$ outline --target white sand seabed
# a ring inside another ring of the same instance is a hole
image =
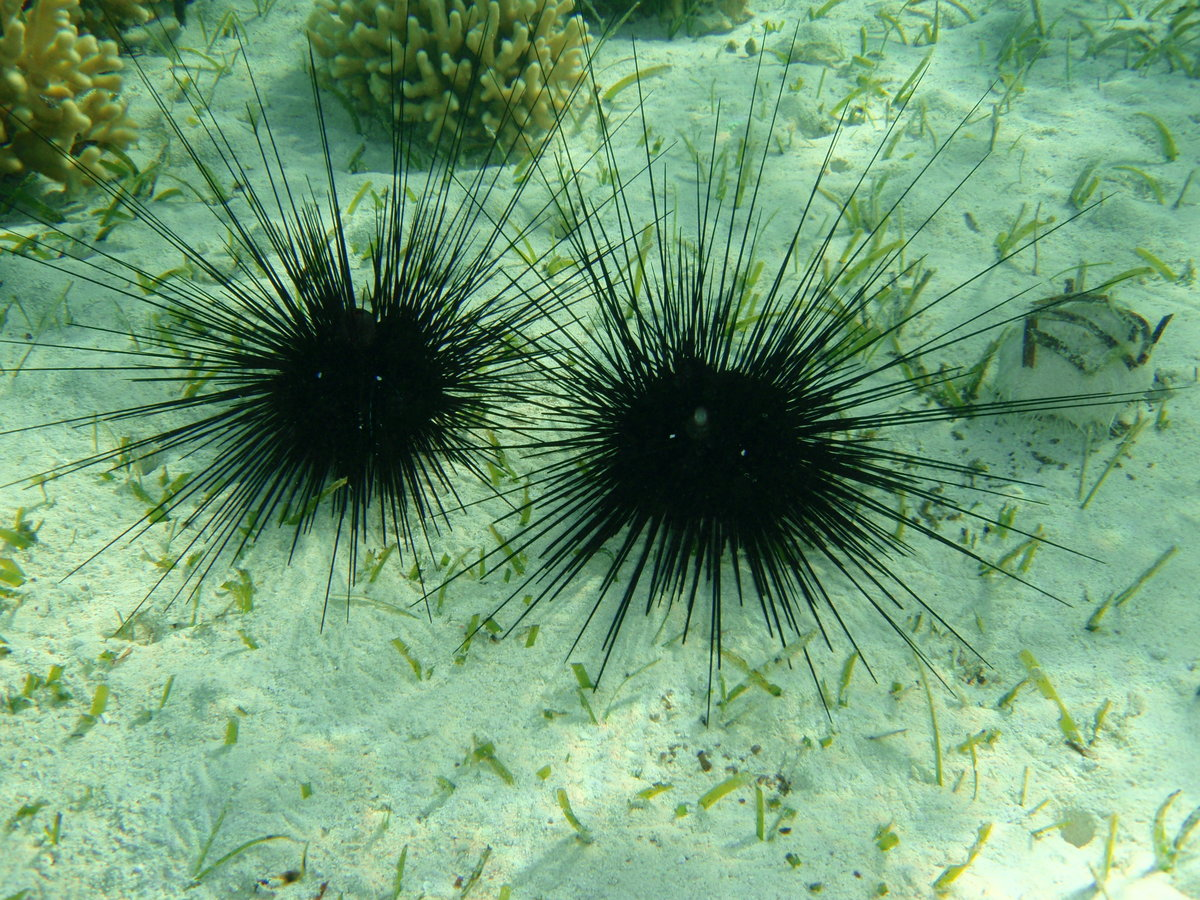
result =
[[[681,624],[633,621],[600,690],[588,699],[600,722],[588,720],[564,657],[603,570],[592,565],[570,593],[537,611],[538,640],[475,641],[461,666],[453,658],[467,622],[511,590],[496,579],[455,584],[430,622],[397,565],[359,593],[377,601],[335,606],[319,629],[329,541],[318,527],[287,565],[286,536],[269,535],[242,562],[258,587],[251,613],[218,615],[227,602],[210,587],[195,626],[189,609],[154,604],[133,641],[109,636],[157,576],[140,551],[161,546],[161,534],[104,553],[64,581],[60,579],[144,511],[137,499],[88,473],[51,484],[37,544],[15,555],[28,580],[0,617],[0,694],[12,697],[59,665],[62,695],[41,686],[28,707],[0,714],[0,898],[390,897],[403,853],[403,897],[835,897],[928,897],[946,867],[964,862],[982,826],[991,833],[948,897],[1085,898],[1103,869],[1109,898],[1200,898],[1200,832],[1183,846],[1173,873],[1154,872],[1154,813],[1173,791],[1182,791],[1165,819],[1169,839],[1200,800],[1200,629],[1197,618],[1198,405],[1194,387],[1169,399],[1169,428],[1148,427],[1085,511],[1078,504],[1079,437],[1063,427],[1018,419],[932,425],[911,436],[915,453],[989,462],[992,471],[1035,482],[1017,522],[1104,562],[1043,547],[1028,576],[1069,606],[999,578],[981,579],[973,562],[920,541],[893,569],[967,638],[992,665],[977,669],[955,641],[923,628],[919,641],[951,686],[929,679],[944,756],[944,786],[937,785],[929,707],[912,654],[868,612],[849,615],[879,681],[859,666],[830,724],[803,665],[770,671],[781,697],[754,689],[705,728],[705,635],[663,644]],[[1110,199],[1040,244],[1032,298],[1050,296],[1081,261],[1096,263],[1090,282],[1142,264],[1141,247],[1187,278],[1173,283],[1149,275],[1120,284],[1114,297],[1152,322],[1174,314],[1151,363],[1177,387],[1195,386],[1200,318],[1192,267],[1200,225],[1200,185],[1173,206],[1200,157],[1200,83],[1161,65],[1130,71],[1120,51],[1088,59],[1077,13],[1102,26],[1119,12],[1113,4],[1042,5],[1046,21],[1074,40],[1053,39],[1000,124],[995,151],[919,241],[942,289],[969,278],[994,258],[993,240],[1022,207],[1064,219],[1075,178],[1094,159]],[[677,181],[690,186],[681,134],[708,141],[718,97],[725,141],[739,133],[757,63],[743,48],[770,20],[784,24],[767,46],[783,46],[808,3],[767,8],[728,35],[639,42],[641,66],[672,65],[646,79],[648,120],[673,148]],[[324,179],[302,64],[305,2],[284,0],[263,20],[245,14],[251,60],[293,185]],[[942,36],[918,95],[939,138],[948,134],[995,78],[997,51],[1028,5],[978,2],[973,23],[943,6]],[[769,155],[758,199],[773,217],[763,254],[784,240],[830,139],[806,132],[807,111],[850,90],[848,74],[816,65],[795,66],[805,85],[786,98],[778,128],[785,147]],[[0,383],[4,428],[53,418],[65,397],[100,410],[128,403],[123,380],[28,371]],[[89,452],[92,434],[53,429],[3,437],[0,484]],[[1033,283],[1032,258],[1020,257],[954,296],[936,318],[912,325],[913,340]],[[910,198],[913,210],[930,209],[988,145],[991,122],[971,124]],[[859,51],[859,27],[887,5],[849,0],[801,27],[801,38]],[[876,100],[871,121],[845,130],[829,186],[847,191],[886,127]],[[0,296],[32,307],[61,291],[69,276],[9,257]],[[1027,685],[1007,710],[997,704],[1026,674],[1020,651],[1032,652],[1089,743],[1084,754],[1064,743],[1057,706]],[[221,81],[213,100],[242,159],[255,160],[242,73]],[[160,204],[171,227],[219,255],[219,231],[202,205],[179,198]],[[727,613],[728,648],[757,666],[773,655],[753,607]],[[129,224],[114,231],[108,249],[153,271],[174,264],[144,227]],[[1172,545],[1178,554],[1093,633],[1083,628],[1099,601],[1131,583]],[[452,554],[490,543],[488,505],[456,519],[443,547]],[[928,51],[890,40],[874,71],[894,89]],[[904,138],[886,167],[897,187],[931,152],[930,138]],[[335,160],[347,160],[362,140],[337,102],[326,102]],[[634,66],[625,33],[602,51],[597,79],[610,86]],[[110,302],[99,290],[78,282],[70,295],[76,320]],[[0,498],[0,526],[41,495],[7,487]],[[101,684],[110,692],[105,712],[81,738],[72,736]],[[206,863],[269,834],[192,886],[203,849],[211,837]],[[850,649],[814,653],[832,690]],[[1173,133],[1179,156],[1166,162],[1154,124],[1140,112],[1158,117]],[[154,121],[146,89],[131,72],[134,116]],[[365,179],[386,179],[382,170],[340,177],[344,204]],[[1118,446],[1106,438],[1089,460],[1089,484]],[[706,808],[699,799],[736,774],[747,780]],[[429,673],[419,681],[391,641],[398,637]],[[1019,541],[989,538],[979,552],[996,559]],[[582,840],[559,806],[561,788],[590,840]],[[217,0],[190,10],[213,23],[230,4]],[[1160,205],[1142,178],[1118,165],[1140,168],[1164,187]],[[626,89],[611,108],[633,113],[637,92]],[[889,826],[900,842],[884,852],[876,838]],[[769,841],[756,836],[759,790]],[[370,148],[364,165],[386,165],[384,148]],[[11,310],[4,338],[28,329]],[[305,857],[308,870],[296,884],[282,881]],[[892,4],[914,35],[922,19]],[[596,666],[590,642],[570,660]],[[195,182],[177,149],[168,165]],[[145,57],[151,79],[165,78],[160,60]],[[974,759],[960,748],[984,731]],[[644,190],[629,195],[650,216]],[[591,147],[592,128],[573,138]]]

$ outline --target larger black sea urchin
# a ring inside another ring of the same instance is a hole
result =
[[[193,598],[218,561],[234,559],[269,526],[292,528],[291,550],[320,517],[330,519],[326,605],[340,554],[353,585],[364,534],[406,552],[426,542],[460,500],[461,475],[488,486],[482,471],[497,447],[494,431],[513,421],[512,407],[526,395],[531,352],[521,335],[537,319],[544,296],[533,259],[519,272],[504,270],[511,246],[538,217],[516,225],[515,216],[531,178],[512,179],[510,163],[522,159],[533,168],[551,136],[528,134],[509,145],[467,149],[465,126],[441,128],[434,147],[399,125],[391,129],[390,182],[374,195],[376,218],[368,248],[355,247],[347,234],[320,97],[313,80],[314,105],[325,170],[321,194],[288,171],[252,72],[246,67],[254,157],[247,160],[240,139],[191,82],[173,75],[185,112],[170,108],[136,57],[134,62],[175,141],[189,157],[215,232],[227,232],[231,265],[171,224],[162,210],[124,179],[106,180],[80,173],[197,275],[163,277],[145,259],[130,263],[98,242],[79,241],[17,193],[5,200],[47,229],[25,245],[45,258],[65,244],[65,257],[43,263],[105,288],[126,308],[131,330],[98,320],[79,325],[101,345],[33,337],[42,364],[24,366],[23,373],[69,369],[129,381],[135,394],[149,382],[158,399],[74,414],[0,433],[134,421],[142,433],[112,447],[47,468],[21,483],[45,482],[85,469],[115,470],[163,460],[187,460],[193,474],[170,485],[145,513],[91,557],[170,518],[172,542],[162,575],[142,603],[174,573],[183,575],[173,596]],[[190,139],[181,123],[185,113],[197,120],[206,140]],[[399,91],[394,102],[402,111],[407,98]]]
[[[969,547],[944,536],[916,507],[998,526],[973,500],[1020,481],[951,459],[930,458],[905,449],[905,430],[926,423],[1113,402],[1116,396],[1099,394],[995,402],[972,398],[980,373],[967,367],[926,370],[926,359],[1021,317],[1003,308],[1021,295],[1004,295],[905,349],[897,339],[905,325],[927,315],[1044,234],[935,296],[921,297],[926,282],[911,246],[987,155],[906,235],[897,234],[896,211],[962,128],[956,128],[889,208],[840,256],[830,251],[851,200],[834,211],[831,224],[815,225],[833,144],[780,249],[761,250],[769,198],[760,194],[775,118],[769,114],[760,134],[751,113],[739,140],[721,156],[715,132],[706,163],[696,153],[695,193],[668,191],[642,109],[643,170],[632,180],[615,175],[608,217],[577,189],[565,192],[560,217],[573,224],[573,250],[596,306],[592,315],[561,323],[541,340],[549,406],[538,447],[548,457],[532,476],[543,492],[517,514],[533,519],[508,539],[501,556],[533,555],[533,573],[492,614],[524,595],[519,621],[578,582],[594,561],[598,582],[575,643],[601,618],[603,670],[632,611],[683,605],[683,638],[699,623],[708,639],[710,692],[731,615],[749,605],[777,644],[800,646],[816,679],[806,639],[818,634],[829,647],[839,634],[864,657],[846,612],[853,606],[873,611],[928,664],[903,619],[906,610],[922,610],[970,647],[907,583],[894,562],[920,542],[948,547],[987,569],[1000,570]],[[861,198],[876,161],[904,117],[902,105],[850,195]],[[620,173],[616,134],[604,134],[607,167]],[[649,212],[634,212],[634,194],[652,198]],[[761,97],[750,97],[744,109],[759,109]],[[1039,544],[1051,541],[1014,529]],[[952,393],[959,403],[933,402]]]

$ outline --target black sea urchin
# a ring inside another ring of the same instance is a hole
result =
[[[564,194],[563,220],[574,222],[573,249],[596,305],[592,317],[564,323],[542,338],[550,407],[539,447],[551,456],[532,476],[543,492],[521,513],[533,520],[508,538],[504,554],[532,554],[532,574],[492,615],[524,594],[519,622],[541,603],[557,598],[599,558],[598,582],[571,651],[597,616],[604,619],[602,673],[632,609],[684,606],[683,639],[697,619],[709,635],[709,696],[732,606],[754,606],[773,639],[784,645],[818,633],[828,647],[839,634],[863,657],[847,613],[865,605],[927,662],[900,618],[907,609],[923,610],[970,647],[905,580],[893,563],[920,542],[948,547],[986,568],[996,568],[969,547],[947,538],[912,506],[985,524],[998,524],[973,501],[1019,479],[988,474],[979,466],[904,450],[906,430],[927,423],[1115,401],[1105,393],[990,402],[974,398],[981,372],[966,365],[926,371],[927,360],[1017,318],[1001,308],[1017,298],[1009,294],[988,301],[984,312],[958,313],[906,350],[898,339],[906,326],[931,318],[975,281],[1046,234],[976,269],[978,274],[929,298],[920,296],[928,281],[912,244],[976,170],[988,153],[905,235],[898,234],[898,210],[963,127],[961,123],[895,200],[838,256],[829,251],[852,203],[864,201],[872,169],[903,119],[903,106],[830,224],[815,224],[834,145],[777,246],[766,247],[764,221],[781,213],[761,189],[786,74],[769,102],[762,135],[751,115],[722,154],[715,131],[705,164],[695,151],[695,196],[667,192],[643,109],[644,182],[613,178],[612,217],[603,217],[577,189]],[[609,170],[620,172],[615,135],[604,134]],[[649,197],[649,211],[635,212],[635,194]],[[760,108],[762,96],[750,97],[746,110]]]
[[[323,196],[289,172],[249,66],[247,111],[255,157],[240,156],[233,130],[247,127],[222,120],[191,81],[175,74],[172,85],[187,105],[174,110],[134,59],[174,141],[187,155],[209,212],[206,229],[227,235],[229,265],[124,180],[89,180],[185,263],[172,276],[162,276],[145,257],[129,263],[97,241],[78,241],[27,202],[11,202],[47,230],[25,246],[48,257],[52,243],[64,243],[66,258],[44,262],[111,292],[132,325],[126,334],[113,320],[81,323],[77,333],[99,339],[99,345],[36,336],[37,355],[58,354],[54,364],[25,365],[22,372],[66,370],[128,382],[134,397],[151,388],[151,397],[96,412],[88,409],[1,433],[134,421],[142,434],[120,444],[46,468],[23,483],[44,482],[87,469],[110,470],[168,460],[193,469],[190,477],[166,481],[142,518],[122,529],[97,555],[119,541],[136,539],[162,519],[172,519],[172,544],[152,593],[175,571],[183,574],[175,596],[193,597],[218,561],[235,558],[270,525],[293,528],[291,547],[322,517],[328,519],[329,569],[324,583],[327,604],[340,549],[350,584],[354,583],[360,542],[370,526],[384,543],[412,549],[460,502],[456,477],[478,475],[496,447],[491,434],[527,390],[522,379],[530,357],[519,336],[538,315],[539,289],[501,266],[522,228],[513,221],[529,179],[508,179],[508,164],[523,157],[534,165],[545,144],[532,134],[511,149],[495,145],[467,156],[462,128],[444,128],[431,148],[410,129],[391,129],[389,184],[374,193],[376,219],[367,246],[355,246],[345,225],[321,100],[312,80],[316,126],[324,163]],[[204,140],[186,134],[184,116],[195,118]]]

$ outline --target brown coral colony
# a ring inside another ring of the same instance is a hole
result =
[[[396,121],[428,122],[435,141],[445,125],[473,136],[495,138],[509,147],[522,135],[551,129],[570,99],[583,70],[589,30],[581,17],[571,14],[574,0],[318,0],[308,24],[313,49],[328,62],[329,75],[360,107],[390,109]]]
[[[99,178],[106,174],[100,163],[114,150],[123,150],[135,141],[136,129],[119,97],[122,64],[116,43],[80,33],[74,22],[79,12],[79,0],[37,0],[26,10],[22,0],[0,0],[0,21],[4,32],[0,38],[0,175],[17,175],[34,171],[70,187],[81,179],[83,171]]]
[[[388,111],[396,122],[428,123],[434,142],[448,124],[450,133],[481,141],[497,140],[506,148],[551,129],[569,103],[584,69],[588,28],[570,0],[318,0],[307,23],[312,49],[324,62],[335,87],[362,108]],[[0,176],[38,173],[69,188],[89,178],[107,178],[104,162],[128,148],[136,140],[136,128],[120,96],[122,63],[117,42],[83,32],[99,13],[75,0],[0,0]],[[103,22],[141,22],[151,14],[138,0],[109,0]],[[125,7],[132,2],[141,15],[130,18]]]

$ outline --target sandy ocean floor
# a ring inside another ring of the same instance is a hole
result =
[[[947,684],[923,674],[905,646],[868,611],[851,611],[850,623],[867,651],[874,682],[861,664],[839,685],[851,648],[813,645],[827,694],[835,701],[827,719],[803,660],[776,666],[755,609],[731,610],[726,646],[764,675],[703,725],[705,636],[680,644],[681,621],[634,621],[596,694],[581,695],[569,661],[594,669],[596,642],[564,658],[604,569],[588,567],[572,593],[538,610],[536,642],[520,627],[506,641],[476,639],[464,655],[455,652],[473,615],[486,613],[510,589],[494,579],[453,584],[431,622],[414,604],[417,588],[391,562],[319,627],[330,536],[318,526],[287,565],[286,535],[268,535],[240,562],[255,586],[253,609],[238,611],[223,584],[237,576],[216,574],[198,610],[153,599],[130,640],[110,637],[156,579],[164,534],[100,555],[62,579],[136,519],[146,507],[117,479],[85,473],[48,485],[43,494],[14,487],[0,491],[0,526],[11,527],[19,507],[38,528],[36,544],[0,550],[25,573],[12,596],[0,596],[0,898],[1200,897],[1200,828],[1180,843],[1173,867],[1156,852],[1156,813],[1175,791],[1158,843],[1172,844],[1200,797],[1200,300],[1194,263],[1200,234],[1200,82],[1160,61],[1135,69],[1134,40],[1088,52],[1120,31],[1165,40],[1169,11],[1123,19],[1118,3],[1041,4],[1047,36],[1042,56],[996,121],[995,91],[903,205],[910,228],[951,190],[993,140],[995,150],[924,231],[912,249],[936,271],[930,290],[948,290],[995,260],[995,238],[1020,216],[1071,217],[1070,197],[1088,166],[1106,201],[948,300],[909,332],[914,341],[1002,298],[1029,289],[1025,302],[1061,292],[1063,282],[1086,263],[1089,285],[1136,267],[1146,270],[1112,290],[1113,299],[1151,322],[1174,315],[1149,365],[1176,389],[1164,415],[1145,404],[1121,412],[1150,419],[1085,510],[1079,484],[1089,489],[1121,446],[1120,437],[1096,440],[1081,478],[1082,437],[1070,425],[1017,419],[934,424],[913,434],[906,450],[961,461],[1038,484],[1010,491],[1028,499],[1016,522],[1099,561],[1041,547],[1026,576],[1065,603],[1002,579],[953,551],[913,539],[914,553],[892,564],[905,583],[935,607],[991,665],[982,665],[926,616],[914,635]],[[829,110],[857,86],[862,113],[845,129],[831,163],[830,190],[847,192],[885,133],[886,100],[932,50],[928,69],[910,109],[927,127],[909,129],[877,171],[891,173],[882,196],[891,201],[1001,72],[1004,45],[1034,25],[1028,2],[941,3],[937,46],[907,46],[895,31],[884,41],[885,15],[914,43],[933,14],[934,3],[753,4],[754,16],[726,33],[665,41],[657,25],[627,27],[599,53],[596,79],[605,87],[635,70],[629,34],[636,32],[649,122],[664,141],[672,180],[689,189],[687,142],[724,148],[741,133],[758,64],[749,42],[781,50],[799,21],[802,44],[768,155],[758,203],[772,214],[760,252],[771,258],[792,227],[829,142]],[[304,66],[305,0],[282,0],[263,17],[246,0],[196,0],[180,44],[205,47],[208,29],[230,8],[245,21],[250,57],[292,184],[324,178]],[[69,310],[75,321],[111,314],[112,297],[67,273],[4,256],[0,304],[5,338],[18,339],[50,310],[42,342],[79,342],[54,305],[69,281]],[[121,378],[32,371],[0,378],[4,430],[127,402]],[[0,484],[112,444],[117,430],[51,429],[0,436]],[[155,205],[169,225],[206,253],[222,254],[219,228],[185,193]],[[242,69],[221,81],[211,95],[241,158],[254,160]],[[177,263],[146,228],[131,222],[113,232],[106,249],[151,271]],[[491,546],[489,506],[457,518],[436,553]],[[146,161],[165,144],[146,86],[131,72],[132,113],[149,125],[135,158]],[[344,205],[365,182],[386,183],[386,152],[373,144],[362,156],[361,172],[337,174]],[[336,102],[327,103],[334,161],[348,160],[366,140]],[[1178,549],[1130,600],[1085,629],[1100,603],[1134,584],[1170,548]],[[977,534],[976,553],[998,560],[1022,542]],[[1061,706],[1034,685],[1020,654],[1033,654]],[[617,118],[636,112],[636,90],[623,90],[607,106]],[[164,159],[174,177],[196,181],[177,145]],[[143,59],[152,86],[167,84],[162,58]],[[783,70],[770,56],[761,78],[773,91]],[[187,138],[204,147],[204,135],[176,108]],[[734,664],[722,669],[729,690],[748,678]],[[571,138],[581,149],[596,146],[588,124]],[[232,58],[236,45],[217,39],[209,55]],[[939,526],[950,541],[963,539],[963,521]],[[1003,498],[980,498],[980,512],[997,515]],[[29,224],[10,212],[0,232]],[[631,192],[640,214],[650,216],[644,193]],[[25,350],[1,349],[7,369]]]

